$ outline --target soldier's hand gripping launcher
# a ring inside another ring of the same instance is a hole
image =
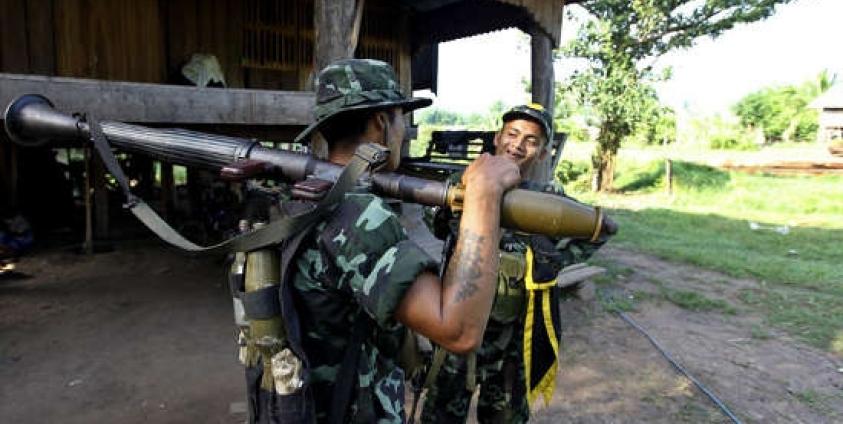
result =
[[[265,147],[255,140],[217,135],[180,129],[158,129],[112,121],[99,121],[103,134],[113,147],[129,152],[145,154],[169,162],[218,171],[223,179],[236,180],[254,177],[268,177],[291,181],[299,181],[314,175],[324,179],[335,179],[342,170],[341,166],[318,160],[309,155]],[[501,211],[501,226],[515,230],[557,237],[575,237],[597,239],[603,234],[615,234],[617,227],[610,219],[604,218],[601,210],[563,197],[528,190],[512,189],[504,195]],[[13,141],[24,146],[40,146],[52,140],[70,140],[91,141],[91,129],[83,115],[59,112],[48,99],[39,95],[24,95],[13,101],[5,111],[6,132]],[[463,197],[463,187],[456,185],[388,172],[378,172],[371,175],[372,189],[377,194],[419,204],[460,209]]]

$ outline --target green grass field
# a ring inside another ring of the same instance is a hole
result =
[[[583,190],[583,181],[566,184],[567,192],[583,201],[606,206],[622,228],[612,243],[672,260],[689,263],[737,277],[752,278],[762,282],[762,289],[743,291],[738,301],[747,307],[764,312],[768,322],[815,346],[843,355],[843,176],[788,176],[754,175],[724,171],[686,161],[676,161],[674,167],[674,194],[669,196],[664,189],[664,166],[657,154],[636,156],[620,163],[615,185],[619,192],[597,195]],[[684,292],[682,300],[693,296]]]

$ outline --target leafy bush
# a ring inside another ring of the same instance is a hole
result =
[[[750,129],[744,128],[740,124],[722,116],[716,115],[701,118],[693,119],[690,126],[689,133],[685,136],[688,138],[702,144],[711,149],[722,150],[728,149],[733,150],[756,150],[763,141],[763,135]]]
[[[646,111],[642,116],[642,118],[631,135],[627,137],[627,140],[638,145],[664,145],[676,142],[677,136],[676,117],[675,113],[671,108],[661,106],[658,102],[653,102],[653,104],[645,107]]]
[[[555,174],[558,181],[563,184],[567,184],[575,181],[588,174],[589,170],[589,165],[584,162],[574,162],[566,160],[561,160],[557,167]]]
[[[708,140],[708,144],[711,149],[720,150],[756,150],[758,146],[753,137],[745,131],[738,130],[736,131],[725,131],[716,133],[710,136]]]

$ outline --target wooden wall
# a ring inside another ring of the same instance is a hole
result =
[[[94,1],[90,0],[58,0],[53,3],[56,68],[56,74],[61,76],[142,82],[161,82],[165,79],[166,59],[164,53],[164,35],[161,30],[162,23],[157,0]]]
[[[309,83],[313,72],[314,30],[314,0],[279,1],[275,0],[248,0],[244,3],[243,41],[242,62],[247,86],[255,88],[267,88],[287,90],[310,90]],[[405,89],[410,90],[410,48],[408,11],[397,2],[386,0],[366,0],[360,31],[360,39],[355,56],[378,59],[392,64],[398,74]]]
[[[307,90],[313,62],[313,0],[0,0],[0,72],[158,83],[175,83],[181,66],[195,53],[214,54],[219,61],[229,87],[292,90]],[[409,62],[408,13],[407,8],[388,0],[367,0],[356,56],[376,58],[390,62],[403,77],[409,91]]]
[[[53,32],[53,0],[0,0],[0,70],[6,72],[51,74],[55,73],[55,54]]]
[[[141,82],[164,83],[169,82],[192,53],[208,53],[217,55],[230,87],[243,87],[243,74],[240,62],[242,47],[242,2],[234,0],[0,0],[0,72],[33,74]]]
[[[244,72],[241,64],[243,40],[243,20],[244,2],[236,0],[160,0],[160,6],[165,22],[168,75],[178,72],[183,63],[187,61],[192,53],[203,53],[215,55],[220,63],[225,76],[228,87],[237,88],[251,87],[244,80]]]
[[[0,0],[0,72],[150,83],[173,83],[177,81],[180,69],[193,53],[214,54],[219,61],[229,87],[310,91],[309,83],[313,65],[313,0]],[[357,56],[376,58],[390,62],[397,69],[403,88],[410,92],[410,46],[407,7],[391,0],[366,0]],[[245,37],[251,29],[274,31],[282,36],[300,40],[295,46],[278,43],[271,46],[274,50],[293,49],[291,69],[277,69],[273,63],[257,63],[246,55],[249,42]],[[20,173],[16,168],[18,153],[0,131],[0,189],[11,199]],[[260,21],[249,27],[245,18],[250,7],[276,14],[277,24]],[[292,4],[297,12],[294,20],[277,16]],[[286,23],[293,22],[292,30]]]

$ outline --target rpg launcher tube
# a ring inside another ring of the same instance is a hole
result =
[[[126,151],[149,155],[165,161],[219,171],[222,177],[234,180],[255,177],[269,177],[297,181],[312,176],[327,179],[337,178],[342,168],[338,165],[316,159],[309,155],[265,147],[255,140],[217,135],[179,129],[158,129],[112,121],[100,121],[103,133],[113,146]],[[550,194],[515,189],[507,192],[503,200],[501,222],[503,226],[514,230],[557,237],[595,238],[604,230],[601,210]],[[63,113],[55,109],[48,99],[39,95],[24,95],[13,101],[5,112],[6,131],[12,140],[24,146],[38,146],[54,139],[90,140],[89,126],[83,115]],[[446,183],[399,174],[378,172],[371,176],[372,189],[377,194],[423,205],[460,208],[463,190],[458,186],[450,186]],[[247,162],[255,166],[241,166]]]

